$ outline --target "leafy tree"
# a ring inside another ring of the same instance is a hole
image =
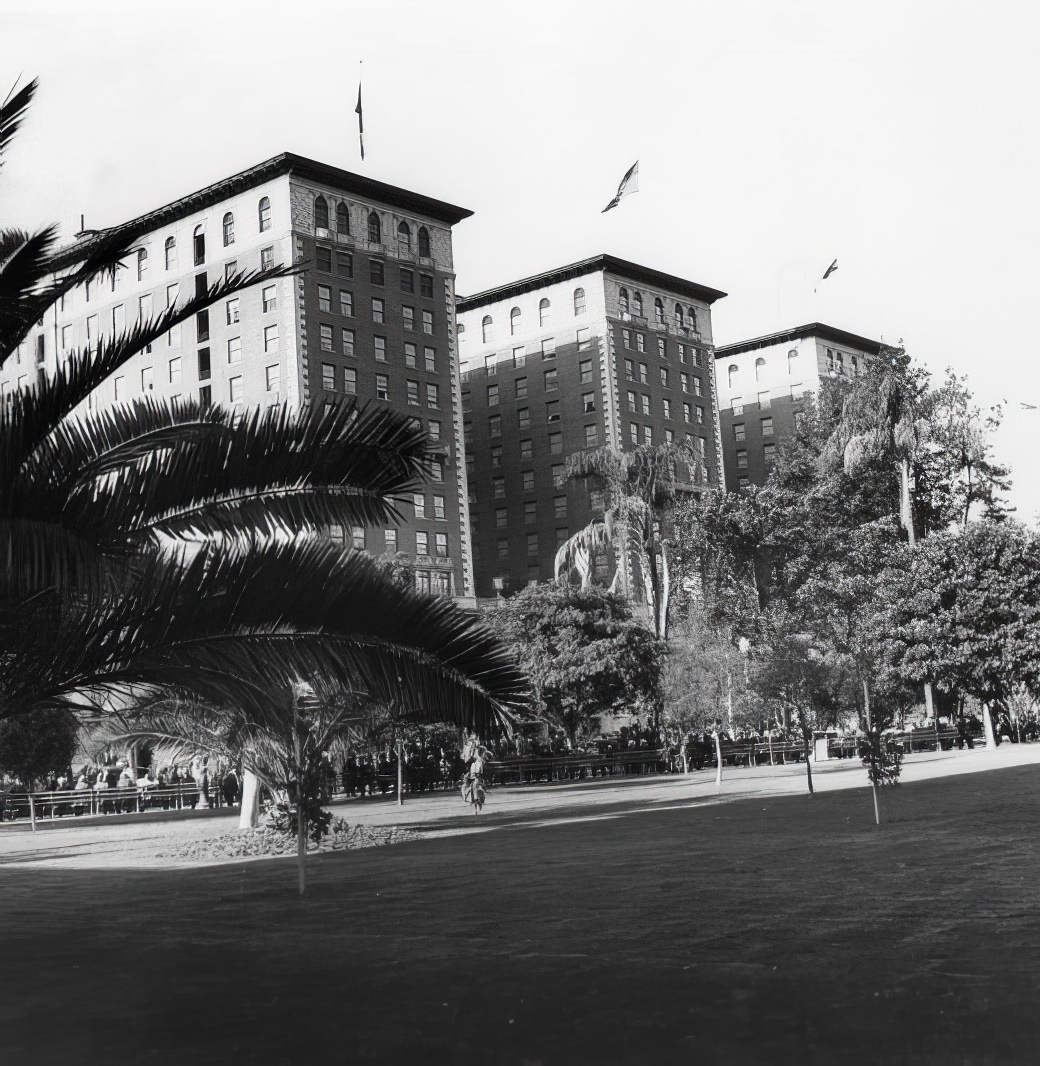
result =
[[[623,598],[593,586],[583,588],[553,582],[528,587],[485,614],[493,629],[513,648],[517,661],[530,679],[535,699],[544,716],[564,730],[573,744],[588,728],[594,715],[615,710],[645,709],[658,704],[663,643],[633,618],[631,608]]]
[[[71,764],[77,748],[78,724],[72,714],[63,708],[37,711],[14,718],[0,720],[0,769],[14,776],[29,791],[33,791],[36,783],[44,780],[49,772],[63,769]]]

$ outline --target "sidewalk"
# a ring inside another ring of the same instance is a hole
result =
[[[806,793],[806,776],[804,763],[772,767],[724,768],[721,791],[716,789],[714,770],[649,777],[611,778],[550,784],[506,786],[490,790],[483,814],[475,817],[455,791],[406,796],[403,807],[394,798],[339,800],[330,805],[335,814],[354,824],[377,826],[404,826],[433,835],[513,829],[586,820],[628,816],[662,810]],[[32,834],[27,823],[8,823],[0,833],[0,866],[14,864],[54,867],[150,867],[173,864],[157,858],[156,852],[182,841],[208,839],[237,829],[238,811],[182,812],[178,819],[152,820],[146,813],[118,823],[96,820],[40,822],[40,830]],[[902,780],[907,783],[1023,765],[1040,764],[1040,744],[1004,744],[992,751],[983,749],[911,754],[904,759]],[[814,787],[818,793],[869,787],[864,767],[857,758],[812,763]]]

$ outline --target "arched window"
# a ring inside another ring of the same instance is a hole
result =
[[[728,387],[732,388],[735,382],[739,367],[735,364],[731,364],[728,368]]]
[[[381,224],[380,219],[377,213],[373,211],[368,215],[368,239],[370,243],[378,244],[381,243]]]
[[[235,238],[234,229],[234,220],[232,212],[227,212],[223,217],[222,227],[223,241],[223,245],[226,247],[234,243]]]
[[[346,203],[338,202],[336,209],[336,227],[339,234],[346,235],[350,233],[349,212]]]
[[[193,239],[194,265],[198,266],[203,264],[205,260],[205,233],[203,224],[199,224],[195,229],[193,235]]]
[[[788,371],[789,375],[794,376],[797,370],[798,349],[793,349],[788,351]]]
[[[762,374],[765,363],[765,358],[760,357],[755,360],[755,378],[756,382],[760,382],[762,379]]]
[[[687,308],[688,316],[688,327],[692,330],[696,332],[697,328],[697,314],[695,309],[691,306]]]
[[[313,205],[313,222],[315,229],[323,229],[327,230],[329,227],[329,211],[328,204],[324,196],[319,195],[315,197]]]
[[[633,296],[633,312],[638,317],[643,317],[644,314],[643,299],[639,292],[635,292]]]
[[[174,237],[170,236],[165,243],[165,268],[168,270],[174,269],[177,264],[176,242]]]
[[[630,310],[628,289],[622,288],[619,291],[619,310],[622,316],[627,316]]]
[[[420,257],[429,258],[431,254],[430,249],[430,239],[428,229],[424,226],[420,226],[418,232],[418,253]]]
[[[543,298],[539,304],[539,326],[545,326],[551,322],[551,305],[548,298]]]
[[[574,314],[577,316],[584,314],[586,310],[586,300],[584,288],[580,287],[574,290],[573,298],[574,300]]]
[[[271,228],[271,208],[270,199],[266,196],[261,198],[258,204],[258,210],[259,232],[265,232]]]
[[[411,252],[411,233],[409,225],[403,221],[398,224],[398,245],[400,251],[407,252]]]
[[[685,319],[682,306],[678,303],[675,303],[674,312],[675,325],[679,328],[683,328],[685,325]]]
[[[655,298],[654,303],[655,319],[658,324],[663,326],[665,323],[665,315],[663,301],[659,298]]]
[[[138,281],[143,280],[147,273],[148,267],[148,253],[146,248],[140,248],[137,252],[137,267]],[[89,289],[87,299],[89,300]]]
[[[484,343],[489,342],[492,338],[492,319],[490,315],[483,317],[482,324],[482,338]]]
[[[515,335],[519,330],[521,326],[521,311],[519,307],[513,307],[510,312],[510,331],[511,335]]]

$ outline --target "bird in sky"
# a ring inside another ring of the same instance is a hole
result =
[[[826,270],[821,280],[826,280],[832,273],[838,269],[838,262],[836,258],[835,258],[830,265]]]
[[[1030,404],[1022,401],[1020,401],[1020,405],[1023,410],[1037,410],[1037,405]]]

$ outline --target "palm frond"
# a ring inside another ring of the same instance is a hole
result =
[[[3,156],[13,138],[24,120],[26,112],[34,97],[38,88],[38,79],[34,79],[20,89],[13,86],[0,106],[0,167],[3,163]]]

